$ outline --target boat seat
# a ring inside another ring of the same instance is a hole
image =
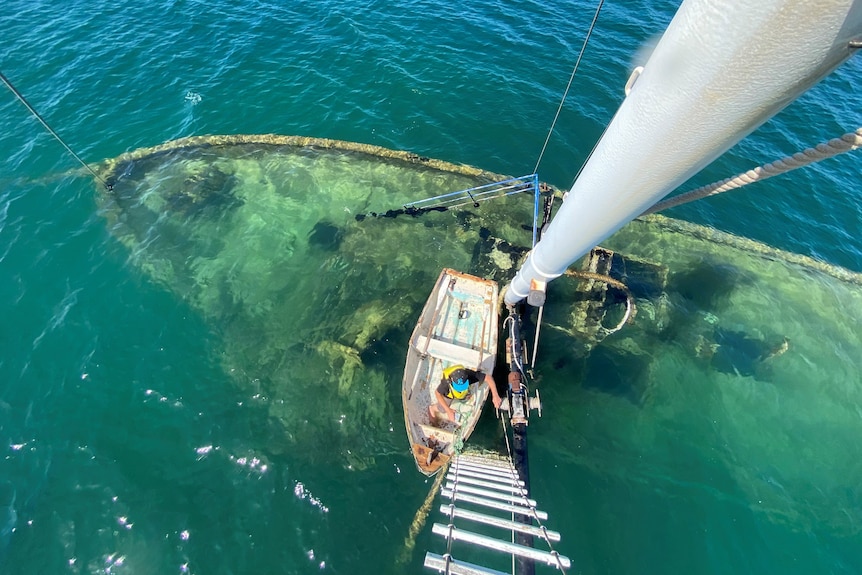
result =
[[[455,434],[448,430],[425,424],[419,424],[419,426],[426,437],[434,439],[443,444],[448,444],[453,442],[455,438]]]
[[[416,349],[421,354],[426,348],[427,341],[427,354],[452,364],[460,364],[471,369],[478,369],[483,356],[481,350],[475,350],[455,344],[443,341],[432,337],[429,343],[426,336],[419,335],[416,339]]]

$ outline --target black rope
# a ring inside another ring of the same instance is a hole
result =
[[[409,205],[401,209],[390,209],[383,213],[373,212],[366,214],[355,214],[355,220],[360,222],[369,217],[380,218],[395,218],[401,215],[408,215],[415,218],[430,212],[447,212],[449,208],[445,206],[438,206],[423,208],[419,208]]]
[[[555,200],[555,194],[550,190],[544,201],[543,210],[543,217],[538,232],[538,238],[540,241],[550,223],[553,207]]]
[[[547,136],[540,153],[535,168],[532,172],[537,173],[552,134],[561,112],[563,106],[568,94],[591,35],[594,29],[602,7],[604,0],[599,0],[597,8],[585,38],[568,83],[560,102],[558,109],[553,120]]]
[[[31,113],[62,146],[85,168],[110,191],[113,189],[113,186],[100,177],[94,170],[79,157],[47,123],[41,116],[28,102],[24,97],[14,86],[8,78],[0,71],[0,79]]]

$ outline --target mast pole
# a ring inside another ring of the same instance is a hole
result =
[[[545,234],[506,290],[505,301],[509,307],[533,293],[532,306],[544,302],[543,285],[561,275],[568,266],[711,162],[827,75],[862,45],[862,0],[761,0],[755,3],[730,0],[685,0],[639,75],[629,80],[630,90]]]

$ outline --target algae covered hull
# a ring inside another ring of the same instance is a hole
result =
[[[101,208],[113,234],[129,249],[133,265],[189,302],[223,335],[225,367],[240,387],[266,406],[273,425],[272,449],[304,451],[311,458],[335,459],[349,467],[369,466],[374,453],[404,449],[404,436],[392,437],[390,429],[402,429],[399,390],[400,372],[409,333],[441,268],[449,266],[501,278],[507,272],[491,261],[491,236],[529,242],[529,233],[520,227],[529,218],[530,206],[519,199],[504,200],[477,212],[432,213],[420,218],[356,218],[371,211],[384,212],[415,200],[493,180],[492,174],[369,146],[303,138],[239,136],[188,139],[130,153],[99,166],[105,178],[114,182],[113,190],[100,196]]]
[[[99,194],[101,211],[137,269],[188,302],[221,335],[223,366],[242,394],[266,409],[270,450],[354,469],[372,467],[376,455],[406,451],[398,390],[409,333],[441,268],[449,267],[506,284],[531,240],[532,198],[515,195],[461,210],[391,218],[356,216],[399,208],[414,201],[500,179],[499,175],[371,146],[306,138],[270,136],[196,137],[134,152],[100,164],[100,174],[114,183],[113,191]],[[862,434],[862,398],[855,360],[862,356],[860,279],[856,274],[715,231],[661,217],[652,217],[630,223],[605,243],[618,262],[613,272],[632,292],[639,312],[634,322],[599,342],[585,342],[581,328],[587,294],[576,280],[563,279],[551,285],[538,358],[539,385],[548,410],[530,439],[553,447],[554,456],[609,476],[633,473],[630,462],[644,452],[659,453],[646,483],[659,476],[688,477],[681,454],[687,449],[712,450],[733,488],[713,484],[777,521],[857,532],[862,521],[856,486],[862,482],[862,451],[856,439]],[[593,311],[594,319],[612,326],[619,306],[606,296]]]

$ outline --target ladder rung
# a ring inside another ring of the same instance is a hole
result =
[[[519,532],[556,542],[560,541],[561,537],[559,533],[555,531],[544,529],[541,527],[522,523],[503,518],[456,507],[452,504],[441,504],[440,508],[440,512],[445,514],[452,518],[460,518],[468,521],[472,521]]]
[[[545,512],[540,510],[536,510],[520,505],[514,505],[461,493],[457,493],[457,502],[469,503],[508,512],[537,518],[541,520],[547,520],[549,515]],[[444,488],[441,492],[442,496],[453,500],[453,491]]]
[[[449,465],[449,475],[460,475],[463,473],[480,473],[483,475],[490,477],[497,477],[511,481],[520,481],[518,474],[514,472],[500,471],[479,465],[474,465],[470,463],[459,462],[458,465]]]
[[[492,569],[487,568],[464,561],[460,561],[450,558],[448,565],[448,573],[455,575],[510,575],[507,573]],[[447,567],[446,557],[428,552],[426,552],[424,563],[425,568],[437,569],[439,573],[446,573]]]
[[[465,477],[463,476],[489,480],[498,480],[513,485],[524,486],[524,482],[511,476],[505,476],[494,474],[490,474],[483,471],[478,471],[467,468],[459,468],[456,472],[451,466],[446,479],[453,479]]]
[[[489,462],[491,464],[511,466],[511,460],[507,457],[492,454],[486,455],[468,452],[459,454],[459,458],[461,459],[485,462]]]
[[[454,483],[448,482],[444,489],[457,491],[459,497],[462,492],[505,501],[516,504],[523,504],[526,506],[534,507],[537,505],[536,501],[522,496],[507,495],[502,493],[474,487],[467,485],[458,485],[456,490]]]
[[[458,459],[452,462],[451,468],[459,467],[464,468],[470,467],[484,470],[488,470],[491,472],[508,476],[516,476],[518,473],[514,467],[501,465],[487,464],[477,460],[469,459],[464,459],[460,457]]]
[[[520,495],[525,495],[525,490],[521,487],[517,485],[479,479],[471,477],[463,477],[459,476],[457,479],[447,476],[447,488],[451,485],[459,485],[464,484],[479,487],[483,487],[505,493],[514,493]]]
[[[456,541],[460,541],[511,554],[541,562],[553,567],[570,568],[572,562],[566,557],[559,554],[540,550],[478,534],[451,526],[435,523],[432,527],[433,533]]]
[[[457,466],[450,466],[449,469],[451,473],[460,473],[468,471],[476,473],[481,473],[488,476],[498,477],[502,479],[511,480],[519,480],[520,478],[516,472],[508,472],[504,470],[503,471],[491,468],[462,463]]]
[[[513,465],[508,460],[491,460],[477,457],[467,456],[461,454],[454,463],[477,466],[484,468],[505,472],[509,474],[515,474],[516,472]]]

